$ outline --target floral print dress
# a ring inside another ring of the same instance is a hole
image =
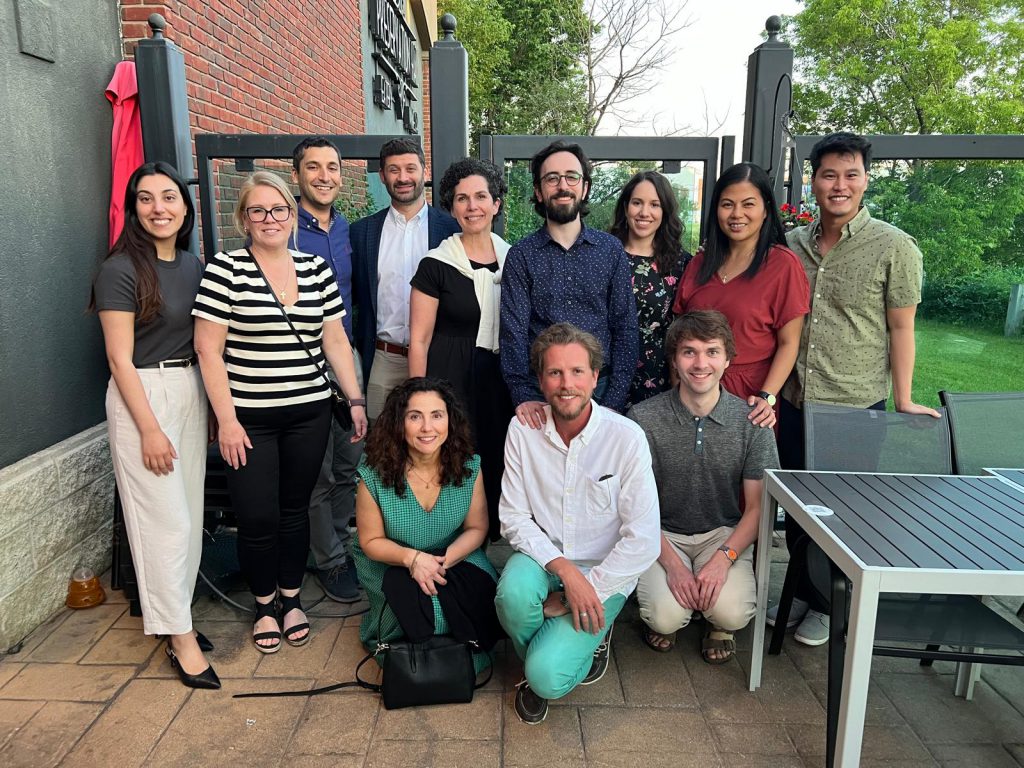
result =
[[[662,275],[658,270],[653,257],[628,254],[632,271],[632,285],[637,307],[639,326],[639,355],[636,372],[631,384],[628,401],[630,406],[668,389],[669,383],[669,371],[664,352],[664,345],[667,329],[673,318],[671,309],[676,289],[686,265],[692,256],[684,250],[669,274]]]

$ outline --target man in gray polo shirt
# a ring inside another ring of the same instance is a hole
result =
[[[687,625],[694,611],[700,611],[710,624],[702,643],[702,656],[709,664],[723,664],[735,654],[734,632],[744,627],[755,614],[755,580],[753,572],[752,544],[756,541],[760,516],[764,469],[779,467],[773,430],[755,426],[748,418],[750,408],[745,401],[721,389],[720,381],[736,350],[726,316],[716,311],[694,311],[675,319],[666,335],[666,355],[678,376],[679,387],[639,403],[627,415],[643,428],[650,446],[661,511],[661,549],[658,561],[640,577],[637,591],[646,645],[663,653],[672,649],[677,631]]]

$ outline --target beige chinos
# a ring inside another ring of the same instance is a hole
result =
[[[744,628],[754,616],[756,604],[756,582],[753,571],[753,546],[744,550],[730,568],[715,605],[702,614],[716,628],[731,632]],[[639,579],[637,594],[642,619],[655,633],[668,635],[688,625],[693,612],[681,606],[668,587],[666,571],[657,560]],[[703,534],[685,535],[662,531],[685,565],[696,575],[725,542],[734,529],[726,525]]]

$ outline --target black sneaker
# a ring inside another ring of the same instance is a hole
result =
[[[610,642],[614,625],[610,625],[603,640],[594,653],[591,667],[588,673],[579,684],[582,686],[589,685],[597,682],[603,677],[607,670],[609,665],[610,651]]]
[[[538,724],[545,720],[549,710],[548,700],[540,697],[532,691],[525,679],[517,685],[514,708],[517,715],[522,722],[528,725]]]
[[[348,603],[358,602],[362,597],[355,576],[354,570],[347,562],[329,569],[316,569],[316,574],[318,581],[326,596],[337,602]]]

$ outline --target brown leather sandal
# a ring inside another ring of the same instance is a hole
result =
[[[733,633],[711,627],[702,638],[701,654],[704,661],[709,664],[716,665],[724,664],[733,658],[735,654],[735,641]],[[723,652],[724,656],[712,656],[711,653],[716,651]]]

